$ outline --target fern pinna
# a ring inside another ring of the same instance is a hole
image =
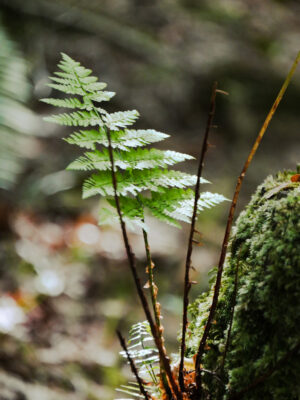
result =
[[[63,125],[90,128],[89,130],[80,130],[71,134],[65,141],[88,150],[68,166],[71,170],[98,171],[83,182],[83,197],[87,198],[98,194],[106,198],[114,211],[103,209],[99,223],[112,222],[115,218],[120,220],[129,262],[147,318],[150,324],[151,332],[159,352],[160,376],[165,392],[169,394],[178,390],[171,373],[169,361],[165,352],[160,310],[160,306],[157,300],[157,290],[153,277],[153,264],[149,245],[145,220],[145,209],[149,210],[153,216],[172,225],[179,227],[179,221],[190,222],[193,212],[195,193],[190,187],[197,183],[197,176],[169,169],[168,167],[194,157],[178,152],[143,148],[148,145],[166,139],[169,135],[150,129],[129,129],[139,117],[137,110],[109,113],[98,104],[102,102],[108,101],[114,96],[113,92],[104,91],[106,84],[98,81],[97,77],[91,76],[92,71],[84,67],[63,53],[62,59],[58,65],[60,71],[55,73],[49,86],[71,96],[63,99],[42,99],[48,104],[73,110],[73,112],[57,114],[45,119]],[[126,235],[125,222],[134,224],[142,228],[147,258],[147,269],[149,281],[146,287],[150,288],[150,292],[155,323],[147,310],[147,302],[137,280],[133,256]],[[208,208],[226,199],[221,195],[208,192],[202,194],[198,202],[198,211]],[[201,178],[202,183],[209,182]]]
[[[159,367],[159,360],[158,351],[155,346],[148,321],[135,323],[131,328],[129,334],[130,336],[128,342],[128,352],[130,356],[135,362],[139,370],[140,377],[147,383],[147,390],[153,398],[160,398],[159,383],[157,374]],[[116,391],[130,395],[136,398],[139,393],[139,388],[136,382],[129,382],[129,385],[121,385]],[[125,351],[121,351],[120,354],[127,360],[127,355]]]

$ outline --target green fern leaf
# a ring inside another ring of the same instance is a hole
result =
[[[166,139],[168,135],[151,129],[147,130],[132,130],[127,129],[119,131],[111,131],[111,143],[113,148],[126,151],[130,148],[140,147]],[[94,130],[86,131],[82,131],[74,133],[68,138],[64,139],[70,144],[75,144],[81,147],[89,149],[95,149],[97,144],[108,147],[108,141],[107,136],[104,129],[99,128],[99,131]]]
[[[64,113],[50,116],[45,118],[46,121],[68,126],[81,126],[85,127],[90,126],[96,126],[98,125],[103,126],[103,122],[99,115],[96,111],[77,111],[70,113]]]
[[[130,229],[134,230],[138,229],[142,229],[146,231],[147,232],[148,231],[148,227],[144,221],[139,215],[137,216],[133,215],[137,212],[131,212],[131,210],[126,210],[122,209],[123,219],[124,221]],[[105,208],[101,207],[98,215],[99,219],[98,222],[100,226],[103,225],[111,225],[115,224],[116,225],[120,223],[119,217],[116,211],[117,210]],[[108,202],[113,201],[108,199]]]
[[[86,104],[81,102],[79,99],[75,98],[62,99],[46,98],[47,99],[42,99],[40,100],[46,103],[57,107],[68,108],[72,108],[87,109],[87,107],[91,107]]]
[[[129,194],[136,195],[141,192],[147,190],[155,192],[163,192],[162,189],[175,187],[180,188],[184,188],[190,186],[195,185],[197,178],[196,176],[177,171],[169,170],[163,170],[156,168],[158,169],[147,170],[139,171],[141,170],[125,171],[124,173],[116,172],[116,176],[118,184],[117,193],[119,195],[125,196]],[[97,175],[95,174],[84,182],[83,189],[83,198],[87,198],[99,194],[105,196],[114,196],[114,190],[112,184],[111,173],[109,170]],[[202,183],[207,183],[206,179],[202,179]]]
[[[179,162],[194,158],[190,156],[182,153],[170,151],[162,151],[155,149],[139,149],[136,151],[127,152],[121,151],[113,153],[115,166],[123,170],[130,169],[136,169],[140,170],[145,169],[149,169],[159,167],[165,168],[169,165],[173,165]],[[84,153],[86,154],[80,157],[69,165],[66,169],[81,170],[87,171],[90,170],[99,170],[101,171],[110,169],[110,159],[108,150],[104,149],[102,152],[98,151]]]
[[[114,189],[112,184],[111,161],[108,150],[109,143],[108,133],[113,151],[113,155],[117,185],[117,194],[120,198],[122,213],[125,220],[145,228],[144,217],[144,209],[148,207],[153,216],[178,227],[177,221],[189,222],[193,211],[194,192],[188,188],[195,185],[197,178],[193,175],[166,168],[193,157],[179,152],[140,148],[150,144],[163,140],[169,136],[151,129],[145,130],[128,129],[139,118],[139,113],[135,110],[115,112],[111,114],[96,105],[97,102],[109,100],[115,93],[103,92],[106,84],[98,81],[97,77],[91,75],[92,71],[82,66],[64,53],[62,59],[58,65],[60,71],[56,72],[49,86],[65,93],[78,96],[61,99],[44,99],[43,101],[54,106],[75,109],[69,113],[63,113],[50,116],[45,120],[68,126],[92,127],[93,129],[74,132],[65,140],[70,143],[90,150],[69,165],[68,169],[88,171],[94,170],[99,172],[85,180],[83,187],[83,197],[87,198],[98,194],[107,198],[108,202],[114,207]],[[216,194],[204,194],[199,201],[198,210],[220,203],[224,198]],[[102,221],[119,219],[111,211],[106,209]],[[150,192],[150,197],[142,195],[144,191]],[[208,183],[203,178],[200,183]]]
[[[128,342],[128,352],[130,356],[134,361],[139,370],[139,374],[141,377],[147,384],[146,390],[156,398],[160,398],[160,393],[157,374],[159,373],[159,360],[158,351],[155,346],[148,321],[135,323],[131,328],[129,334],[130,336]],[[123,385],[116,390],[135,397],[140,396],[139,392],[139,388],[137,384],[130,381],[128,385]],[[127,355],[123,350],[119,353],[127,360]]]
[[[74,95],[74,94],[82,96],[84,96],[86,93],[82,88],[75,85],[74,85],[70,82],[71,83],[67,85],[65,84],[58,84],[50,83],[46,85],[61,92],[65,93]]]
[[[110,114],[106,114],[103,118],[103,123],[111,130],[119,130],[119,128],[124,128],[131,125],[138,119],[139,115],[138,111],[136,110],[129,110],[131,111],[117,112]]]
[[[178,225],[173,222],[177,220],[184,222],[190,223],[193,212],[194,204],[194,191],[190,189],[185,190],[174,188],[165,191],[163,196],[157,193],[152,193],[150,198],[143,198],[143,203],[151,212],[155,217],[172,225]],[[202,211],[205,208],[210,208],[227,200],[224,196],[216,193],[204,192],[206,193],[201,193],[198,203],[198,212]]]

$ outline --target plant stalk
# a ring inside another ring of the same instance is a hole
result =
[[[151,331],[154,341],[159,353],[159,357],[160,361],[163,365],[165,371],[170,385],[175,396],[176,400],[182,400],[182,396],[172,374],[169,358],[167,356],[165,347],[160,337],[159,332],[153,320],[149,307],[147,299],[143,291],[141,282],[137,272],[135,257],[130,245],[125,224],[122,213],[120,204],[120,200],[118,195],[116,173],[112,147],[110,130],[104,126],[108,142],[108,150],[111,167],[111,173],[114,192],[114,197],[119,218],[128,261],[131,272],[133,277],[137,292],[142,304],[147,320],[149,323]],[[90,105],[101,120],[101,117],[92,100]],[[81,85],[76,73],[75,74],[78,83],[84,92],[86,93],[85,89]],[[165,381],[165,386],[166,394],[170,392],[169,387]]]
[[[190,276],[191,260],[193,245],[193,238],[195,230],[196,219],[197,215],[198,203],[200,196],[200,182],[204,165],[204,160],[208,147],[208,137],[213,121],[215,110],[215,105],[217,86],[217,81],[213,85],[210,103],[210,107],[206,127],[205,134],[203,140],[199,162],[195,190],[195,194],[193,212],[190,229],[186,259],[184,284],[183,305],[182,333],[179,372],[179,382],[181,390],[185,392],[184,375],[184,358],[186,347],[187,312],[189,301],[189,292],[191,288]]]
[[[299,52],[282,86],[265,120],[261,128],[250,152],[247,158],[243,168],[238,178],[234,194],[230,208],[224,237],[219,261],[218,268],[212,303],[207,321],[202,338],[201,339],[196,358],[196,384],[199,395],[201,395],[201,373],[200,368],[201,362],[209,332],[211,327],[217,306],[222,277],[224,263],[228,246],[232,224],[238,198],[245,175],[252,160],[271,120],[287,88],[300,60],[300,52]]]
[[[143,291],[140,279],[137,272],[135,257],[130,245],[125,223],[123,218],[117,188],[117,183],[111,138],[110,130],[104,126],[108,141],[108,148],[111,167],[111,173],[114,192],[114,197],[120,222],[123,239],[129,264],[132,273],[136,288],[139,297],[147,319],[149,323],[152,335],[159,353],[159,357],[167,376],[168,381],[174,394],[176,400],[182,400],[182,395],[176,382],[172,374],[169,358],[166,354],[165,348],[161,339],[157,328],[153,320],[146,297]],[[101,120],[101,117],[92,100],[91,103],[93,109]],[[85,88],[84,90],[75,72],[75,75],[79,84],[86,94]],[[170,391],[167,385],[165,388],[167,394]]]
[[[154,272],[153,274],[154,264],[152,259],[151,252],[147,232],[143,228],[143,236],[146,254],[147,260],[147,270],[149,281],[149,286],[151,297],[152,304],[153,308],[158,335],[163,345],[164,345],[163,328],[161,322],[160,305],[157,301],[157,288],[154,281]],[[170,396],[171,394],[166,375],[166,374],[162,363],[160,359],[160,374],[166,393]]]
[[[130,245],[125,223],[123,217],[121,210],[119,198],[117,190],[117,182],[111,140],[110,130],[106,128],[106,132],[108,140],[108,148],[111,166],[112,176],[112,180],[114,191],[114,197],[119,218],[124,242],[127,256],[138,294],[147,319],[149,323],[152,335],[159,353],[160,361],[161,359],[172,391],[176,400],[182,400],[182,395],[172,373],[169,359],[167,355],[163,344],[158,334],[158,331],[154,322],[146,297],[142,288],[141,282],[137,272],[135,257]]]

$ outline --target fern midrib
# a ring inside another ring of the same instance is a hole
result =
[[[144,241],[147,257],[148,263],[150,268],[148,270],[148,274],[150,282],[152,302],[155,318],[157,331],[159,338],[163,346],[164,342],[162,333],[160,319],[157,310],[157,303],[155,293],[153,275],[152,262],[150,250],[148,241],[147,234],[143,228]],[[160,359],[160,365],[161,375],[165,385],[168,389],[168,384],[162,361]],[[103,125],[104,130],[107,136],[107,139],[111,148],[111,141],[105,125]],[[102,120],[98,112],[95,108],[92,100],[90,100],[92,104],[93,108],[98,115],[100,120]],[[111,161],[112,175],[114,167],[112,160]],[[78,81],[79,81],[75,70],[74,73]],[[144,208],[142,203],[141,205],[144,215]],[[115,196],[118,196],[116,190]],[[121,214],[121,207],[120,212]],[[111,150],[112,152],[112,147]]]
[[[148,262],[150,259],[150,267],[148,275],[149,275],[151,291],[152,303],[153,308],[156,322],[157,333],[162,344],[162,348],[164,348],[164,341],[161,328],[160,319],[157,310],[157,302],[155,298],[152,264],[151,255],[146,233],[143,228],[143,235],[146,234],[144,237],[144,241]],[[169,385],[167,379],[165,370],[164,369],[162,360],[160,360],[160,364],[161,376],[165,386],[168,391]],[[107,127],[103,124],[103,128],[106,134],[110,147],[112,153],[111,143],[111,139],[107,131]],[[102,122],[102,119],[94,105],[93,101],[90,99],[93,108],[98,115]],[[111,159],[112,176],[114,174],[114,165]],[[117,192],[117,188],[115,188],[115,196],[118,196]],[[74,73],[78,81],[79,81],[75,70]],[[121,207],[120,209],[120,219],[122,214]],[[144,213],[144,208],[142,205],[143,211]],[[98,127],[101,128],[101,126]],[[146,241],[145,239],[146,236]]]

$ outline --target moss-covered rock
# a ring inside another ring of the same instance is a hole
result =
[[[289,172],[279,173],[276,178],[268,177],[255,193],[246,209],[240,215],[233,231],[230,250],[226,260],[216,319],[210,334],[203,360],[204,368],[218,370],[222,359],[234,298],[235,271],[238,265],[239,271],[237,299],[231,335],[231,342],[227,355],[223,374],[224,386],[207,373],[203,379],[212,395],[223,394],[223,398],[229,398],[233,392],[239,392],[264,374],[271,375],[243,395],[243,399],[295,400],[300,398],[300,353],[292,350],[300,343],[300,206],[300,183],[290,181],[295,172]],[[195,354],[207,318],[212,295],[212,288],[209,293],[203,295],[189,308],[192,316],[189,328],[187,356]]]

